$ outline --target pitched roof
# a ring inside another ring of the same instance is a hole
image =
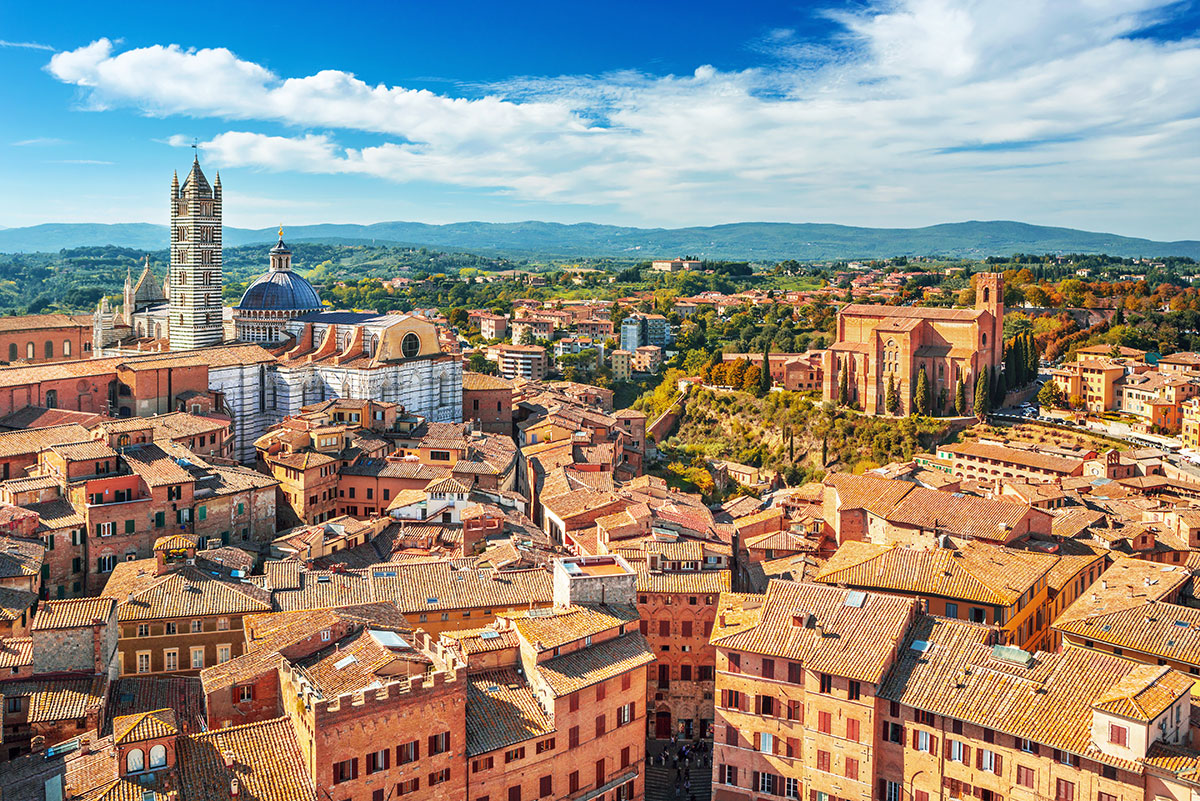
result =
[[[1147,723],[1151,723],[1186,693],[1192,690],[1193,682],[1187,675],[1165,666],[1142,665],[1132,670],[1095,700],[1094,707],[1103,711]]]
[[[84,598],[42,601],[32,625],[34,631],[89,627],[97,620],[107,622],[111,617],[116,599],[103,597]]]
[[[315,801],[316,795],[310,779],[307,764],[296,741],[295,732],[289,718],[282,718],[216,730],[178,741],[177,770],[183,798],[212,799],[228,797],[231,779],[237,778],[246,797],[262,801]],[[225,766],[223,755],[226,750],[233,752],[233,766]]]
[[[852,591],[815,584],[771,580],[759,606],[754,608],[757,597],[723,594],[711,641],[718,647],[800,660],[813,670],[878,684],[890,664],[895,645],[900,640],[916,608],[916,600],[872,592],[848,597]],[[751,612],[735,621],[735,613]],[[720,623],[722,611],[726,612],[725,623]]]
[[[944,452],[979,459],[1011,463],[1018,466],[1065,475],[1076,473],[1085,460],[1081,458],[1057,456],[1041,452],[977,442],[966,442],[941,448]]]
[[[896,666],[879,692],[879,697],[990,729],[1129,770],[1141,771],[1137,763],[1106,756],[1094,747],[1092,735],[1092,705],[1132,671],[1142,668],[1140,663],[1092,650],[1068,646],[1058,653],[1038,652],[1025,663],[1011,660],[995,648],[993,629],[952,619],[919,616],[902,645]]]
[[[270,594],[250,583],[224,580],[190,566],[184,566],[164,576],[147,577],[148,586],[136,590],[126,599],[118,596],[116,587],[110,590],[114,578],[120,579],[115,570],[104,590],[106,597],[116,597],[118,601],[118,618],[122,621],[139,621],[163,618],[245,614],[271,611]],[[137,562],[127,562],[122,565],[137,565]],[[139,560],[147,563],[153,560]]]
[[[908,493],[916,488],[915,484],[867,476],[858,476],[842,473],[834,473],[826,478],[825,484],[835,490],[842,509],[862,509],[881,516],[892,509]]]
[[[522,675],[513,670],[496,670],[470,675],[467,686],[466,731],[468,757],[508,747],[514,744],[553,733],[555,729],[553,719],[538,702],[532,689]]]
[[[537,670],[539,675],[556,697],[567,695],[655,661],[655,657],[643,635],[636,630],[537,664]]]
[[[170,707],[117,717],[113,722],[113,735],[115,744],[123,744],[177,735],[179,731],[174,711]]]
[[[90,437],[90,432],[81,425],[73,423],[36,429],[0,432],[0,458],[36,453],[47,447],[86,440]]]
[[[1058,557],[1031,551],[1021,551],[985,544],[966,542],[954,549],[940,548],[923,549],[877,545],[865,542],[848,541],[827,561],[814,578],[815,582],[964,600],[982,604],[1011,606],[1045,577],[1058,561]]]
[[[588,605],[583,606],[557,607],[530,612],[504,613],[499,616],[511,621],[522,637],[540,651],[548,650],[640,620],[636,607],[620,605]]]

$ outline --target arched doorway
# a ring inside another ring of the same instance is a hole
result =
[[[671,714],[669,710],[665,709],[658,709],[655,714],[655,738],[662,740],[671,738]]]

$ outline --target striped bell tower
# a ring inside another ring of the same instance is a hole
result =
[[[176,173],[171,185],[171,244],[169,282],[170,288],[168,333],[171,350],[184,350],[220,344],[223,338],[222,303],[222,192],[219,174],[211,187],[199,166],[197,156],[181,188]]]

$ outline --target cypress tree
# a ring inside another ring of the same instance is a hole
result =
[[[916,407],[916,413],[921,416],[928,416],[930,412],[930,389],[926,372],[924,366],[922,366],[917,379],[915,403]]]
[[[772,384],[772,380],[769,367],[769,351],[770,347],[769,343],[764,348],[762,369],[760,373],[760,379],[759,388],[762,395],[765,396],[770,391]]]
[[[979,373],[975,387],[974,400],[974,410],[975,416],[981,421],[985,420],[990,412],[991,404],[991,400],[990,396],[991,390],[988,367],[985,365]]]
[[[967,408],[965,390],[965,383],[960,375],[957,382],[954,403],[954,408],[957,415],[961,417],[965,415]]]
[[[848,371],[844,366],[840,373],[837,403],[840,406],[845,406],[848,401]]]
[[[1037,378],[1039,363],[1039,358],[1035,340],[1032,332],[1027,332],[1027,346],[1026,350],[1027,364],[1027,374],[1029,381],[1033,381]]]
[[[899,398],[897,389],[893,374],[889,373],[887,391],[886,389],[885,406],[887,411],[892,414],[897,414],[899,410]]]

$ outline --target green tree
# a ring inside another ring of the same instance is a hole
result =
[[[839,406],[843,406],[847,405],[849,398],[848,371],[846,368],[842,368],[839,379],[838,397],[837,401]]]
[[[984,366],[979,373],[976,383],[974,397],[974,414],[981,421],[985,420],[990,412],[991,404],[991,387],[989,379],[989,371],[987,366]]]
[[[1054,381],[1048,381],[1041,389],[1038,393],[1037,397],[1040,405],[1046,408],[1062,408],[1065,404],[1065,399],[1063,393]]]
[[[497,372],[497,365],[486,358],[482,351],[476,350],[470,357],[468,361],[468,369],[473,372],[479,373],[494,374]]]
[[[967,408],[965,390],[965,384],[961,376],[957,381],[955,393],[954,406],[956,414],[961,417],[966,414]]]
[[[759,378],[759,391],[760,395],[764,396],[770,391],[772,382],[769,366],[770,364],[769,359],[770,349],[769,344],[764,348],[762,367]]]
[[[922,417],[929,416],[931,399],[930,396],[930,387],[924,366],[922,365],[917,378],[915,404],[917,414]]]
[[[898,391],[893,374],[889,373],[888,382],[885,399],[885,406],[887,411],[891,414],[895,415],[899,413],[900,407],[900,401]]]

